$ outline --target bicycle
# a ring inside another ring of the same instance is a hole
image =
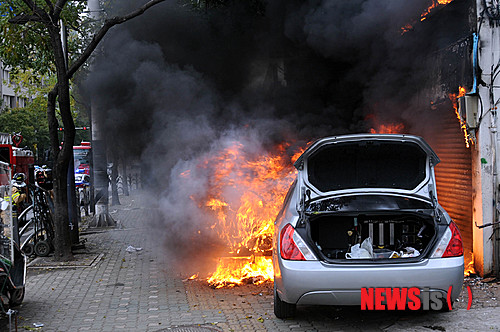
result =
[[[54,231],[52,213],[53,215],[53,205],[51,200],[49,191],[37,186],[34,187],[32,198],[33,196],[33,203],[20,214],[19,218],[25,225],[19,230],[21,241],[21,249],[26,255],[30,256],[34,254],[41,257],[46,257],[52,252],[53,248]]]

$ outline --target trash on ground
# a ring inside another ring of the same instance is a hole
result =
[[[188,278],[182,280],[183,282],[197,279],[199,275],[198,274],[197,272],[196,274],[194,274]]]
[[[126,248],[126,251],[132,253],[130,252],[135,252],[140,251],[143,249],[139,247],[134,247],[130,245]]]
[[[44,326],[44,324],[42,323],[33,323],[33,325],[35,328],[39,328]]]

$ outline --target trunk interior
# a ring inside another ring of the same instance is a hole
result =
[[[311,238],[317,250],[325,260],[338,260],[367,259],[376,260],[421,258],[427,254],[429,246],[436,234],[436,227],[432,217],[424,215],[408,213],[385,215],[352,215],[348,216],[326,215],[311,217],[309,221]]]

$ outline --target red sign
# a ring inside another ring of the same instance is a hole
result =
[[[448,309],[452,310],[451,296],[452,286],[450,286],[447,293],[436,291],[432,291],[428,288],[421,289],[416,287],[404,288],[361,288],[361,310],[403,310],[407,309],[414,310],[439,310],[443,309],[443,305],[448,305]],[[472,294],[469,286],[467,286],[469,298],[467,310],[470,310],[472,299]]]

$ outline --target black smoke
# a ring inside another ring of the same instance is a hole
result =
[[[421,91],[431,75],[427,60],[449,41],[434,30],[435,23],[420,23],[420,16],[432,2],[425,0],[360,0],[340,1],[316,0],[222,1],[223,5],[198,8],[172,0],[156,6],[143,15],[112,30],[106,38],[83,88],[104,122],[108,145],[126,155],[129,161],[140,161],[144,167],[144,180],[159,200],[168,235],[170,246],[176,248],[192,240],[191,234],[207,222],[189,197],[207,192],[208,181],[205,173],[197,167],[202,157],[215,153],[232,140],[240,140],[260,149],[252,153],[268,153],[277,142],[289,141],[293,147],[322,136],[370,131],[372,114],[384,121],[403,121],[408,132],[420,133],[424,121],[433,115],[421,109]],[[137,6],[139,2],[129,0],[109,9],[109,15],[124,13]],[[178,174],[188,169],[197,170],[188,184],[179,182]],[[410,23],[414,27],[404,34],[401,28]],[[211,239],[206,243],[218,242]]]
[[[209,119],[211,127],[219,132],[229,125],[241,126],[254,119],[276,119],[291,124],[269,134],[273,140],[280,140],[284,134],[293,131],[298,138],[307,140],[324,135],[367,131],[366,115],[375,112],[385,115],[401,113],[412,108],[413,99],[430,73],[426,60],[444,44],[432,30],[426,31],[418,21],[431,2],[427,0],[404,2],[396,0],[312,1],[290,1],[278,0],[265,2],[234,0],[220,6],[196,9],[187,4],[181,6],[178,1],[168,1],[159,5],[142,16],[114,29],[104,43],[103,50],[87,82],[93,103],[98,105],[107,119],[110,135],[119,141],[133,140],[137,149],[134,154],[143,151],[158,134],[155,117],[166,115],[191,119],[193,114]],[[137,1],[123,2],[110,13],[123,13],[137,6]],[[402,27],[410,23],[422,31],[402,34]],[[188,86],[177,86],[180,76],[194,83]],[[195,101],[188,107],[184,104],[187,100]]]

